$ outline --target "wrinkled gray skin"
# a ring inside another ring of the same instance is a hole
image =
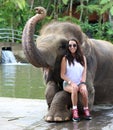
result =
[[[70,120],[72,115],[71,114],[70,107],[72,106],[71,101],[70,94],[66,93],[67,92],[62,91],[62,80],[60,77],[60,64],[62,56],[65,52],[65,49],[67,44],[67,40],[71,39],[72,38],[77,38],[87,59],[87,85],[89,96],[89,106],[91,111],[94,103],[98,104],[102,104],[104,103],[109,104],[113,104],[113,46],[110,42],[100,40],[90,39],[84,34],[78,25],[67,22],[53,22],[43,27],[40,32],[40,37],[37,38],[37,43],[36,41],[37,46],[34,44],[33,37],[35,29],[36,24],[46,16],[46,11],[45,9],[41,7],[37,7],[36,10],[37,14],[28,20],[23,31],[22,39],[22,43],[25,54],[29,62],[34,66],[43,68],[43,72],[45,81],[47,87],[45,93],[48,106],[48,112],[44,119],[47,121],[66,121]],[[78,105],[79,111],[83,110],[82,109],[81,101],[80,99]]]

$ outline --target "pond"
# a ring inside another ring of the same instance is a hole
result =
[[[38,99],[43,99],[45,98],[44,91],[45,93],[45,88],[42,77],[41,69],[35,67],[29,64],[2,64],[4,65],[0,65],[0,97],[8,97],[21,98]]]

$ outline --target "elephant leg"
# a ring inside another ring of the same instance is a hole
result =
[[[46,87],[45,95],[48,106],[49,109],[51,104],[51,103],[55,94],[58,92],[58,88],[54,80],[53,79],[53,71],[49,68],[43,68],[43,77],[45,81]]]
[[[54,122],[52,121],[58,122],[67,121],[71,119],[72,115],[70,109],[71,105],[72,106],[71,102],[71,98],[70,94],[64,91],[60,91],[56,93],[53,99],[49,110],[46,116],[45,117],[45,121],[50,122]]]
[[[94,79],[93,77],[95,76],[92,76],[90,72],[88,72],[87,77],[87,82],[88,96],[88,104],[91,111],[93,108],[95,96],[95,91],[93,82],[94,82],[93,78]]]
[[[95,96],[95,91],[94,87],[93,82],[89,82],[87,86],[89,87],[87,87],[88,89],[88,104],[91,111],[93,108]]]
[[[58,91],[58,87],[56,85],[54,81],[49,81],[46,85],[47,87],[46,88],[45,95],[48,106],[49,109],[51,104],[51,103],[55,95]]]

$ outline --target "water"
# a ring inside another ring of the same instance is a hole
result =
[[[43,99],[45,98],[44,94],[45,90],[45,87],[43,83],[41,70],[29,64],[14,63],[12,64],[8,63],[10,64],[4,64],[0,65],[0,97],[10,97],[21,98],[38,99]]]
[[[8,50],[3,50],[2,53],[2,61],[1,62],[6,64],[7,63],[17,63],[16,59],[12,51]]]

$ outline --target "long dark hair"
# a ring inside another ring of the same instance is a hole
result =
[[[85,65],[84,60],[83,54],[81,48],[80,49],[80,44],[77,39],[70,39],[68,42],[67,50],[66,55],[66,57],[69,63],[70,66],[72,62],[72,64],[74,64],[74,60],[75,58],[77,62],[79,62],[83,67]],[[73,57],[69,49],[69,41],[75,41],[77,45],[77,49],[74,56]]]

